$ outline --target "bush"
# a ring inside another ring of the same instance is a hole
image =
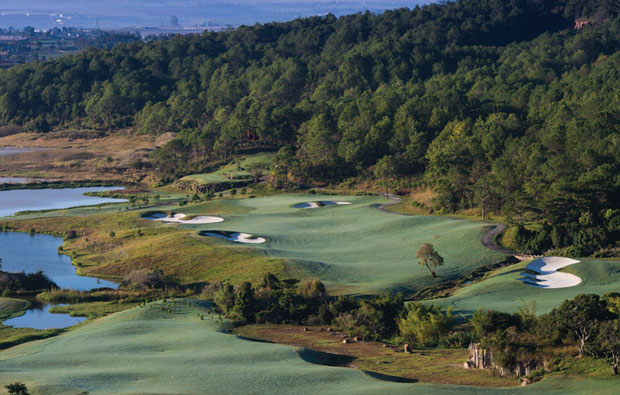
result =
[[[470,321],[477,339],[481,339],[488,334],[493,333],[500,329],[504,330],[510,327],[516,327],[520,326],[520,319],[518,315],[494,311],[483,311],[482,309],[478,309],[473,315]]]
[[[20,382],[14,382],[16,383],[9,384],[5,386],[9,394],[14,395],[29,395],[29,393],[26,385]]]
[[[310,279],[302,282],[299,286],[299,293],[304,297],[308,299],[319,298],[323,298],[326,296],[326,292],[325,287],[322,282],[318,279]]]
[[[132,271],[127,275],[123,279],[123,285],[138,288],[149,288],[151,289],[161,287],[165,283],[163,279],[163,273],[159,270],[138,269]]]
[[[440,337],[438,345],[441,347],[454,349],[459,348],[467,348],[474,340],[474,336],[472,332],[468,331],[454,331]]]
[[[423,346],[434,346],[438,345],[441,338],[447,334],[453,327],[455,323],[450,311],[442,312],[439,308],[432,305],[427,307],[420,304],[413,304],[408,310],[405,316],[398,321],[398,328],[402,336],[407,343]]]

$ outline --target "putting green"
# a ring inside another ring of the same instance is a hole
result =
[[[351,294],[358,295],[402,291],[406,294],[410,294],[427,285],[463,276],[481,266],[500,261],[504,258],[503,254],[485,248],[480,241],[486,230],[484,224],[469,221],[427,216],[409,216],[389,214],[377,210],[377,206],[388,201],[383,197],[366,196],[301,195],[283,195],[260,198],[219,201],[195,207],[192,213],[197,213],[201,210],[218,215],[223,212],[224,223],[193,225],[178,225],[187,229],[244,232],[260,237],[264,237],[269,241],[250,247],[261,249],[270,256],[289,260],[289,275],[300,277],[317,277],[323,280],[332,294]],[[437,278],[432,278],[428,271],[417,264],[416,252],[424,242],[430,242],[445,259],[445,265],[439,268]],[[296,204],[309,201],[335,201],[353,203],[348,205],[327,205],[313,209],[295,208]],[[233,248],[237,248],[233,242],[220,240]],[[216,205],[217,212],[210,209],[211,204]]]
[[[518,311],[518,307],[522,306],[522,300],[530,302],[536,301],[536,314],[542,314],[550,311],[566,299],[571,299],[578,294],[591,293],[602,295],[608,292],[620,292],[620,261],[581,259],[581,262],[561,269],[561,272],[571,273],[584,280],[578,285],[566,288],[541,288],[528,286],[518,280],[526,267],[528,262],[523,262],[497,270],[484,280],[467,286],[457,291],[450,297],[426,301],[445,308],[451,307],[454,313],[469,316],[480,307],[486,310],[494,310],[512,313]]]
[[[377,379],[370,375],[353,369],[318,365],[303,360],[297,350],[288,346],[247,341],[220,331],[216,316],[209,314],[206,307],[192,304],[154,302],[143,307],[138,307],[103,318],[53,338],[21,345],[0,353],[0,382],[7,383],[18,381],[24,382],[33,394],[79,393],[85,390],[92,394],[107,393],[262,394],[375,394],[426,394],[449,393],[468,394],[491,393],[537,393],[576,394],[595,387],[598,394],[613,393],[617,380],[577,381],[559,376],[525,388],[504,389],[411,383],[398,383]]]

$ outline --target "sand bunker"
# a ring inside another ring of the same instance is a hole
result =
[[[293,206],[295,208],[316,208],[324,206],[333,205],[350,205],[351,203],[352,202],[336,201],[318,201],[314,202],[307,202],[299,203]]]
[[[195,224],[206,224],[222,222],[225,220],[221,217],[209,216],[197,216],[187,219],[183,219],[187,217],[185,214],[180,213],[169,216],[163,213],[153,213],[143,217],[144,218],[150,220],[162,221],[168,223]]]
[[[230,241],[242,243],[255,244],[260,244],[266,242],[266,239],[262,237],[258,237],[247,233],[232,232],[218,231],[202,231],[199,235],[205,236],[209,236],[222,238]]]
[[[575,259],[560,257],[544,257],[535,260],[528,264],[526,269],[539,274],[534,274],[522,271],[521,276],[518,280],[529,286],[543,288],[563,288],[576,286],[582,282],[581,278],[575,275],[568,273],[558,272],[558,269],[581,262]]]

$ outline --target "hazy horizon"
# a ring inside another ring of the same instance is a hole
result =
[[[26,4],[12,2],[10,7],[0,5],[0,29],[12,27],[18,29],[31,26],[37,29],[45,30],[55,27],[72,27],[113,29],[133,27],[174,27],[174,21],[178,19],[178,26],[229,25],[235,26],[276,21],[288,21],[297,18],[332,13],[339,16],[367,10],[376,13],[391,9],[416,6],[436,2],[436,0],[370,0],[366,1],[344,0],[270,0],[266,2],[251,0],[118,0],[85,2],[78,0],[32,0]]]

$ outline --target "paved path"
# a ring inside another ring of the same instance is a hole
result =
[[[514,256],[521,260],[524,260],[514,252],[499,246],[495,242],[495,236],[503,231],[507,227],[503,224],[499,223],[492,222],[494,223],[485,223],[492,227],[483,237],[480,242],[486,247],[492,250],[505,254]],[[387,196],[388,199],[392,200],[392,202],[386,203],[379,206],[378,210],[389,214],[406,215],[406,214],[395,213],[387,210],[387,206],[388,207],[398,204],[402,202],[401,198],[395,195],[391,194],[385,195],[387,194],[382,193],[381,196]],[[459,220],[458,218],[454,218],[452,219]]]

